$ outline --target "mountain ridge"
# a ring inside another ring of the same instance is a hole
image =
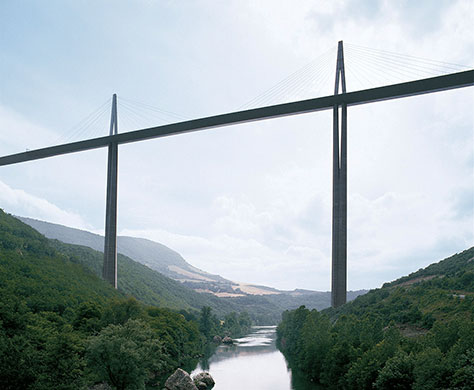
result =
[[[266,296],[284,294],[295,296],[319,294],[318,295],[331,294],[326,291],[319,291],[303,289],[285,290],[280,290],[272,287],[232,281],[221,276],[209,273],[198,268],[189,263],[176,251],[160,243],[148,239],[128,236],[119,236],[117,238],[117,251],[122,254],[170,278],[180,282],[186,286],[198,292],[210,293],[220,297],[240,297],[248,295],[262,295]],[[16,216],[23,222],[31,226],[50,239],[56,239],[65,243],[76,245],[82,245],[103,252],[104,242],[104,236],[87,231],[26,217]],[[359,295],[367,290],[361,290],[354,292],[348,292],[348,296]]]

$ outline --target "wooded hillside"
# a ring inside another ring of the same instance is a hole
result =
[[[328,309],[321,312],[310,311],[303,307],[284,313],[282,322],[278,327],[278,344],[294,369],[301,371],[312,380],[330,389],[473,389],[474,383],[474,248],[465,251],[370,292],[336,309]]]

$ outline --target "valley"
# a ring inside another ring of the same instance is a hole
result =
[[[280,321],[282,311],[296,308],[302,305],[320,310],[330,306],[330,292],[324,292],[305,290],[284,291],[265,286],[259,286],[231,281],[219,275],[210,274],[191,265],[177,252],[161,244],[145,239],[118,235],[118,244],[119,289],[136,297],[149,304],[156,304],[175,309],[198,310],[203,306],[210,306],[218,315],[234,311],[247,311],[258,325],[275,325]],[[84,231],[42,221],[21,217],[17,217],[50,239],[57,240],[53,245],[58,249],[76,258],[100,276],[102,269],[103,236]],[[348,299],[351,300],[367,291],[348,291]]]
[[[450,386],[456,389],[468,389],[474,382],[470,368],[473,362],[474,247],[370,291],[337,308],[315,309],[328,298],[323,292],[299,290],[284,293],[267,287],[251,286],[251,291],[239,290],[242,296],[223,297],[189,288],[185,282],[172,279],[122,254],[117,257],[122,279],[117,290],[101,279],[102,252],[83,245],[67,244],[57,239],[49,239],[14,217],[0,211],[0,364],[5,368],[0,374],[0,385],[6,389],[40,389],[61,388],[66,389],[87,388],[102,381],[116,388],[142,383],[150,389],[163,382],[176,367],[209,369],[219,381],[217,389],[249,382],[284,390],[343,389],[385,389],[401,386],[417,389],[435,389]],[[106,361],[98,357],[114,343],[126,343],[133,340],[137,353],[146,358],[136,362],[129,356],[127,362],[143,372],[137,377],[126,373],[110,375],[103,367],[125,357],[108,353]],[[170,258],[176,256],[182,268],[216,282],[225,278],[195,269],[167,247],[167,266],[176,266]],[[254,368],[238,383],[231,379],[234,371],[246,366],[251,360]],[[222,335],[237,337],[234,346],[218,346],[211,341]],[[272,376],[260,376],[259,371],[272,369]],[[275,327],[261,325],[278,324],[276,346],[274,341]],[[86,238],[98,240],[95,235],[80,233]],[[148,246],[160,248],[159,244],[147,242]]]

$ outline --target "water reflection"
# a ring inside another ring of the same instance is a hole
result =
[[[244,389],[255,390],[313,390],[318,389],[314,384],[308,383],[301,377],[292,378],[291,370],[289,370],[283,355],[275,348],[276,326],[260,326],[252,328],[252,332],[246,336],[235,340],[235,345],[219,345],[211,355],[202,359],[191,375],[204,370],[210,372],[216,382],[215,390],[240,390]]]

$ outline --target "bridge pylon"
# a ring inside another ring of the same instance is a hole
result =
[[[333,203],[332,226],[332,266],[331,289],[331,303],[332,307],[337,307],[346,303],[347,289],[347,103],[335,104],[333,110]],[[343,42],[339,40],[338,47],[334,95],[338,95],[340,86],[344,95],[346,93],[345,70],[344,65]]]
[[[118,143],[111,141],[108,146],[108,159],[107,182],[106,208],[105,231],[104,250],[103,273],[103,279],[111,283],[117,289],[117,202],[118,180]],[[110,136],[118,134],[117,98],[115,93],[112,100],[112,105],[110,127]]]

